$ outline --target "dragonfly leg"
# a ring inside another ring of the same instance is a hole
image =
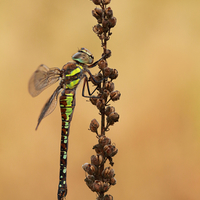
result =
[[[92,68],[96,66],[100,60],[101,61],[103,59],[108,57],[108,55],[106,54],[103,56],[98,60],[92,64],[88,66],[88,68]]]
[[[97,90],[98,86],[96,86],[96,88],[91,92],[90,93],[89,85],[88,81],[87,76],[85,76],[83,85],[82,94],[83,97],[90,98],[93,93]],[[85,86],[86,84],[89,96],[87,96],[83,93],[85,93]]]

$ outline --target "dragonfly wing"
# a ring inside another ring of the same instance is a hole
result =
[[[61,86],[58,86],[57,88],[49,99],[44,106],[38,119],[38,123],[36,127],[36,131],[38,127],[43,118],[47,116],[53,112],[56,107],[57,103],[58,96],[61,90],[62,90]]]
[[[45,89],[59,80],[61,73],[59,68],[49,68],[45,65],[40,65],[35,72],[34,72],[29,81],[29,85],[28,90],[29,88],[29,93],[34,97],[38,95]]]

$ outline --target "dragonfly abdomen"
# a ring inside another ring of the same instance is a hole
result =
[[[60,98],[60,104],[62,120],[61,142],[60,161],[60,177],[58,189],[58,198],[59,200],[63,200],[64,198],[67,194],[67,185],[66,181],[67,175],[67,161],[68,141],[70,124],[72,117],[75,105],[75,89],[73,90],[65,89],[62,93],[61,97]]]

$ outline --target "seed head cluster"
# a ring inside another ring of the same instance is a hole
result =
[[[90,127],[91,132],[96,133],[96,137],[98,138],[98,144],[94,145],[93,148],[97,154],[91,156],[91,162],[83,164],[82,167],[86,174],[85,180],[86,184],[90,189],[91,191],[96,192],[98,196],[95,200],[113,200],[113,196],[109,194],[105,194],[110,188],[116,184],[115,173],[112,167],[114,164],[113,157],[117,154],[118,150],[115,145],[111,143],[111,139],[105,136],[105,133],[110,130],[110,126],[114,125],[119,119],[119,114],[116,112],[114,107],[109,104],[111,102],[115,102],[120,99],[121,93],[117,90],[115,88],[113,81],[118,77],[118,73],[117,69],[109,68],[107,60],[111,55],[111,50],[107,49],[107,43],[111,35],[112,35],[111,30],[116,24],[117,20],[113,15],[113,11],[111,8],[106,6],[112,1],[110,0],[92,0],[95,5],[100,6],[95,8],[92,12],[92,16],[97,20],[97,24],[93,28],[94,33],[97,35],[101,42],[101,46],[103,50],[104,59],[98,62],[98,66],[100,71],[94,76],[94,81],[91,77],[89,80],[96,88],[97,94],[90,97],[90,102],[97,108],[99,113],[101,117],[101,124],[95,119],[91,120]],[[109,163],[109,167],[104,166],[107,160]]]

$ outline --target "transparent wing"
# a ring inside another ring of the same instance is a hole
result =
[[[36,127],[36,131],[38,127],[43,118],[47,116],[53,112],[56,107],[57,103],[57,100],[58,96],[62,89],[61,86],[58,86],[57,88],[49,99],[44,106],[38,119],[38,123]]]
[[[30,93],[32,97],[34,97],[38,95],[45,89],[59,80],[61,72],[59,68],[48,68],[48,67],[44,65],[40,65],[30,78],[28,86],[29,92]]]

